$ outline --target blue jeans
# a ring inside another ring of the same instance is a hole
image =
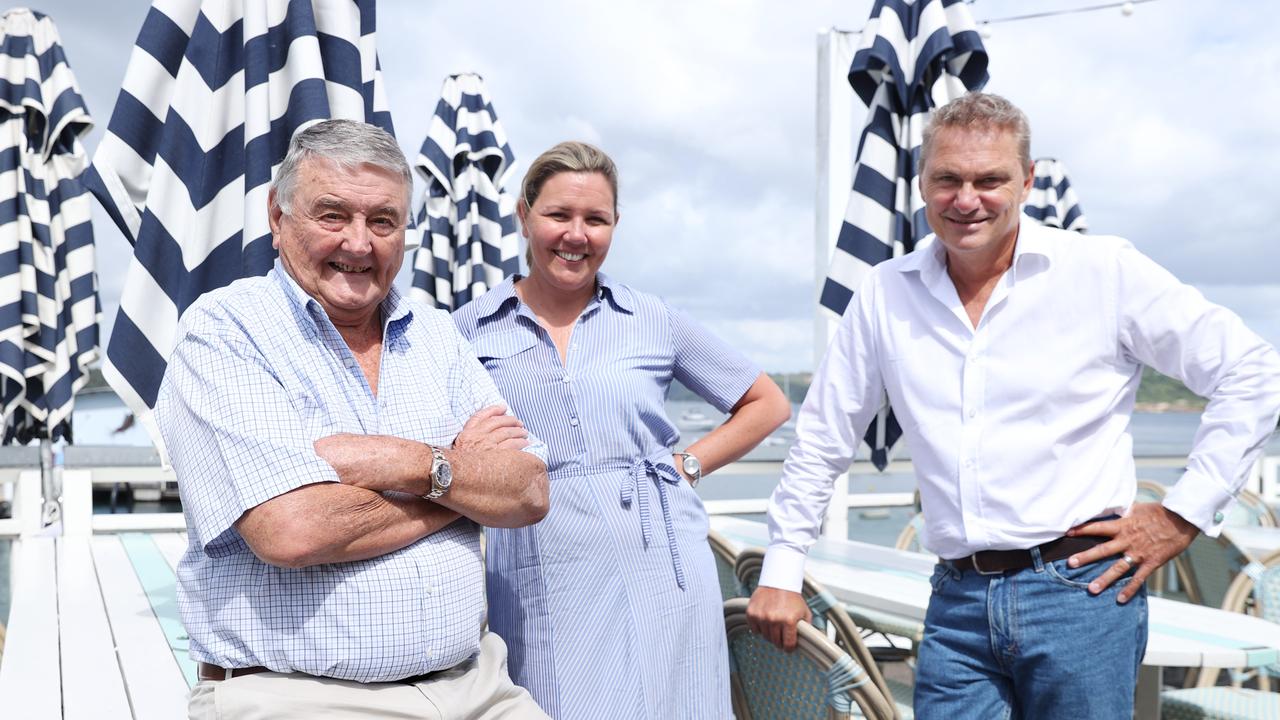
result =
[[[919,650],[914,700],[915,716],[923,720],[1074,719],[1106,720],[1132,717],[1136,682],[1147,639],[1147,600],[1145,587],[1123,606],[1115,601],[1120,588],[1131,580],[1127,575],[1097,596],[1088,594],[1087,585],[1115,561],[1113,557],[1072,570],[1065,560],[1043,563],[1037,550],[1033,550],[1034,568],[991,576],[956,569],[944,561],[936,566],[932,579],[933,592],[926,616],[924,637]]]

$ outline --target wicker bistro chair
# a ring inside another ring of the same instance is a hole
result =
[[[763,637],[750,631],[746,613],[748,601],[745,597],[726,601],[724,607],[727,639],[730,659],[733,708],[738,720],[787,720],[824,718],[834,720],[862,717],[874,720],[890,720],[894,717],[889,703],[871,681],[866,669],[811,625],[803,622],[798,626],[798,647],[793,653],[783,652]]]
[[[1137,480],[1137,489],[1136,502],[1145,503],[1162,501],[1167,493],[1167,488],[1166,486],[1151,480]]]
[[[1185,551],[1174,560],[1180,577],[1185,583],[1185,591],[1190,602],[1213,607],[1222,607],[1229,588],[1236,577],[1249,563],[1247,554],[1228,538],[1222,535],[1216,538],[1199,535]]]
[[[1272,677],[1280,677],[1280,664],[1249,670],[1229,670],[1231,686],[1218,686],[1218,669],[1204,668],[1193,678],[1189,678],[1188,688],[1163,691],[1161,696],[1162,716],[1166,720],[1260,720],[1266,718],[1280,718],[1280,694],[1269,691]],[[1224,610],[1251,613],[1272,621],[1280,621],[1280,553],[1275,553],[1263,561],[1249,563],[1235,578],[1227,589],[1222,606]],[[1255,679],[1259,689],[1244,688],[1242,683]]]
[[[915,716],[911,708],[913,688],[905,683],[886,681],[875,658],[863,641],[860,629],[836,598],[824,587],[806,572],[801,592],[812,613],[812,625],[851,657],[864,670],[879,694],[891,701],[890,716],[896,720],[909,720]],[[754,591],[758,583],[765,552],[758,548],[748,548],[739,553],[736,572],[739,583],[747,594]]]
[[[1280,623],[1280,552],[1276,552],[1259,562],[1251,562],[1238,573],[1228,589],[1221,607],[1223,610],[1254,615],[1270,621]],[[1251,670],[1229,670],[1231,686],[1241,688],[1245,682],[1256,681],[1259,689],[1265,691],[1273,689],[1271,678],[1280,678],[1280,664],[1274,664]],[[1200,670],[1194,687],[1211,688],[1218,684],[1219,671],[1214,668],[1205,668]]]
[[[722,535],[713,529],[708,531],[708,541],[714,558],[723,601],[744,596],[735,572],[738,555],[729,541]]]
[[[900,533],[895,543],[895,548],[901,550],[906,550],[916,552],[922,552],[923,548],[920,543],[920,532],[924,523],[924,517],[922,512],[917,512],[911,518],[907,524]]]
[[[1245,489],[1239,492],[1236,497],[1237,502],[1226,518],[1225,524],[1229,526],[1254,526],[1277,527],[1277,518],[1273,510],[1261,496],[1249,490]]]

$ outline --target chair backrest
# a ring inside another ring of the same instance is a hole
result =
[[[812,624],[863,667],[876,688],[884,697],[893,698],[891,692],[871,653],[863,641],[861,631],[838,600],[823,586],[806,572],[804,576],[801,592],[813,615]],[[759,548],[748,548],[739,552],[736,573],[739,585],[749,594],[757,588],[765,553]],[[896,707],[891,703],[892,713],[896,718],[897,712]]]
[[[924,516],[922,512],[916,512],[910,519],[907,524],[900,533],[895,543],[896,549],[920,552],[924,550],[920,542],[920,533],[924,524]]]
[[[1280,623],[1280,550],[1270,555],[1261,561],[1248,563],[1235,577],[1226,592],[1221,607],[1225,611],[1251,614],[1273,622]],[[1204,668],[1196,678],[1195,687],[1207,688],[1216,686],[1219,673],[1216,669]],[[1268,690],[1270,685],[1268,676],[1280,677],[1280,663],[1263,667],[1263,675],[1258,678],[1260,689]],[[1240,687],[1239,675],[1233,674],[1232,685]]]
[[[1277,527],[1277,518],[1273,510],[1261,496],[1245,488],[1237,494],[1237,501],[1225,520],[1225,524],[1229,526],[1254,526]]]
[[[1214,538],[1200,534],[1177,560],[1180,564],[1179,570],[1185,578],[1188,598],[1191,602],[1212,607],[1221,607],[1226,599],[1230,587],[1238,574],[1249,562],[1247,554],[1225,536]]]
[[[874,685],[863,667],[811,625],[801,622],[797,628],[798,644],[795,652],[785,653],[763,637],[750,631],[746,615],[748,599],[736,598],[725,602],[724,610],[731,671],[731,681],[734,712],[739,720],[793,720],[797,718],[823,718],[841,720],[859,716],[874,720],[893,720],[891,704]]]
[[[1136,501],[1141,503],[1160,502],[1164,498],[1167,493],[1167,487],[1154,481],[1148,480],[1137,480],[1137,488]]]
[[[735,572],[738,553],[724,536],[714,530],[708,530],[708,541],[714,558],[723,601],[743,596]]]

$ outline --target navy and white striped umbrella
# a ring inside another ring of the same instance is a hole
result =
[[[80,140],[92,128],[92,120],[82,100],[51,17],[24,9],[13,9],[0,18],[0,218],[0,396],[5,420],[4,441],[72,440],[71,415],[75,392],[88,381],[88,365],[97,358],[100,311],[95,270],[90,198],[80,180],[88,161]]]
[[[514,157],[480,75],[458,74],[447,78],[415,167],[428,183],[416,215],[423,241],[415,256],[411,295],[446,311],[461,307],[518,270],[518,238],[514,214],[515,200],[502,186],[514,169]]]
[[[1022,209],[1026,215],[1045,225],[1083,233],[1087,232],[1087,223],[1077,197],[1070,183],[1065,165],[1056,159],[1047,157],[1035,159],[1033,187]]]
[[[133,245],[133,255],[108,348],[104,376],[163,450],[151,413],[173,345],[179,316],[202,293],[269,270],[275,259],[267,217],[268,184],[295,131],[328,117],[362,120],[392,131],[375,50],[375,0],[155,0],[139,34],[107,132],[98,149],[86,182]]]
[[[876,0],[849,72],[850,85],[869,109],[857,148],[850,198],[820,299],[821,306],[841,316],[863,276],[873,265],[910,251],[930,232],[916,175],[923,129],[932,109],[968,91],[980,89],[987,81],[987,55],[965,0]],[[882,471],[888,464],[888,451],[902,434],[891,412],[885,409],[868,430],[866,440],[872,448],[872,462]]]

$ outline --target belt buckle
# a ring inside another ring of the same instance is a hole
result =
[[[981,568],[978,559],[981,551],[972,554],[971,558],[974,570],[980,575],[987,576],[1003,575],[1004,570],[992,570],[988,571]]]

